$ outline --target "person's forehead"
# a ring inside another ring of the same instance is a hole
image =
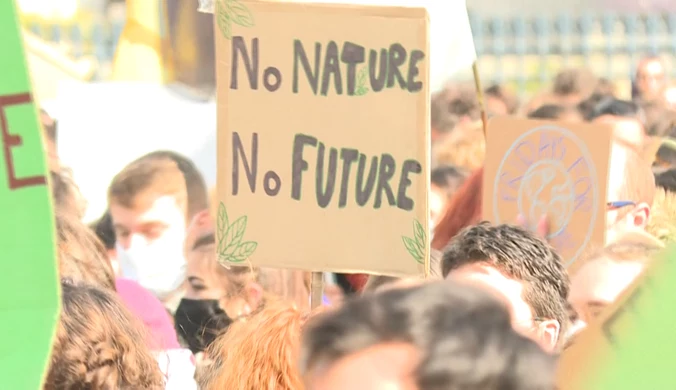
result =
[[[512,318],[518,321],[525,321],[533,315],[530,307],[525,301],[523,297],[524,284],[520,281],[513,278],[507,275],[488,263],[481,262],[479,263],[467,264],[449,273],[448,278],[454,280],[470,284],[487,291],[500,300],[507,308],[510,312]]]
[[[639,261],[614,261],[603,257],[589,262],[579,269],[577,273],[571,278],[570,301],[594,301],[611,303],[637,278],[644,269],[644,264]]]
[[[153,201],[148,203],[146,207],[132,208],[127,208],[116,203],[110,204],[110,211],[114,224],[122,224],[128,227],[150,223],[158,222],[169,223],[182,218],[183,212],[175,197],[166,195],[157,198]]]
[[[420,358],[419,353],[414,346],[404,343],[382,343],[368,348],[340,359],[322,372],[317,373],[316,380],[310,390],[318,389],[329,390],[347,389],[360,390],[416,390],[414,372]]]

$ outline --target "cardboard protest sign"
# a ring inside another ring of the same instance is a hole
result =
[[[442,89],[446,82],[460,72],[470,70],[472,65],[476,60],[476,52],[465,0],[317,0],[287,0],[292,2],[321,3],[407,7],[423,7],[427,9],[430,20],[430,48],[429,52],[430,74],[430,91],[434,92]],[[200,12],[214,12],[215,6],[220,0],[198,0]]]
[[[543,215],[548,216],[550,225],[549,241],[563,257],[566,266],[571,273],[577,266],[576,262],[591,244],[603,246],[605,233],[606,195],[611,144],[611,129],[603,127],[579,123],[556,123],[504,117],[491,120],[487,133],[486,159],[484,175],[483,217],[495,223],[515,223],[518,215],[523,215],[533,230]]]
[[[0,284],[3,288],[0,309],[0,389],[39,389],[48,360],[59,304],[54,242],[53,216],[46,176],[46,165],[37,113],[32,96],[18,20],[13,1],[0,1],[0,70],[0,122],[2,154],[0,161],[0,207],[2,214],[0,225],[0,245],[3,257],[0,267]]]
[[[649,269],[628,288],[616,302],[605,310],[597,320],[592,323],[577,336],[573,345],[563,352],[557,375],[557,386],[559,390],[598,389],[665,389],[674,388],[673,362],[668,356],[676,342],[676,314],[671,310],[676,304],[676,286],[673,282],[676,277],[676,248],[672,248],[661,257],[656,259]]]
[[[429,259],[427,198],[429,170],[428,20],[424,9],[225,0],[217,2],[215,14],[218,98],[218,199],[222,203],[218,216],[217,252],[224,264],[240,264],[247,261],[255,265],[317,271],[366,272],[396,275],[421,275]]]

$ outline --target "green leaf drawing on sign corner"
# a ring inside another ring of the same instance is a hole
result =
[[[218,209],[217,218],[217,232],[226,232],[229,225],[229,222],[227,212],[225,208],[225,205],[221,202]],[[217,252],[220,254],[223,250],[223,245],[225,234],[219,234],[217,246]]]
[[[217,251],[218,257],[221,262],[239,263],[248,259],[255,251],[258,244],[252,241],[242,242],[247,226],[247,216],[240,217],[230,224],[228,215],[225,206],[222,202],[219,205],[217,219]]]
[[[355,93],[355,96],[362,96],[369,92],[369,88],[365,85],[367,85],[368,68],[364,67],[358,72],[357,77]]]
[[[419,264],[423,264],[426,250],[426,234],[424,228],[420,222],[414,219],[413,228],[413,238],[402,236],[402,240],[406,249],[409,253]]]
[[[250,27],[254,26],[254,20],[253,15],[246,5],[245,5],[238,0],[216,0],[216,18],[219,29],[224,38],[228,39],[232,39],[232,25],[235,24],[244,27]]]

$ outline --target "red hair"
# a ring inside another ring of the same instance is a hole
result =
[[[454,236],[460,232],[463,228],[480,222],[482,214],[482,192],[483,166],[471,174],[451,199],[448,203],[442,217],[435,227],[434,234],[431,244],[432,249],[442,250]]]

